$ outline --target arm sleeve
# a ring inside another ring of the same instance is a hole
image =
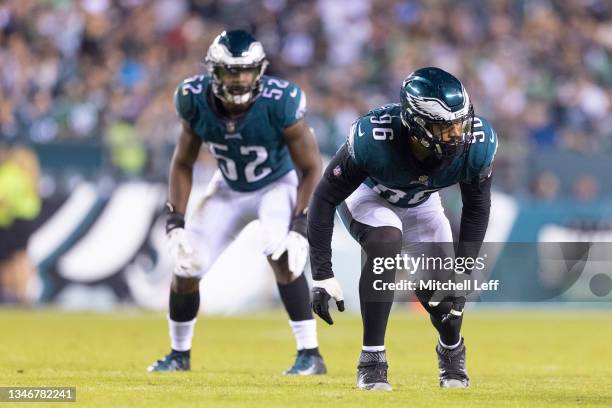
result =
[[[336,207],[350,195],[363,181],[367,177],[367,173],[355,164],[348,151],[346,143],[336,154],[327,167],[313,194],[308,211],[308,235],[312,275],[314,280],[323,280],[333,277],[332,264],[331,260],[332,256],[331,245],[334,222],[334,214]]]
[[[460,182],[463,205],[460,228],[457,256],[466,257],[477,257],[484,239],[488,225],[490,213],[491,201],[491,190],[492,178],[490,177],[481,182],[475,181],[471,183]]]

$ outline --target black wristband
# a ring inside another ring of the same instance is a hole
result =
[[[304,210],[299,214],[293,217],[290,226],[290,230],[298,233],[307,238],[307,213],[306,215],[307,210]]]
[[[184,214],[176,212],[174,206],[170,202],[166,202],[166,216],[167,214],[166,223],[166,233],[168,233],[174,229],[179,228],[184,228],[185,225]]]

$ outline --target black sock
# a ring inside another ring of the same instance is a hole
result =
[[[440,303],[436,306],[430,306],[428,300],[431,298],[432,292],[424,291],[418,291],[417,296],[420,302],[430,315],[430,319],[433,325],[438,332],[439,336],[441,342],[448,346],[454,345],[458,343],[461,337],[460,334],[463,316],[458,319],[452,319],[442,324],[442,318],[445,314],[449,313],[452,307],[452,302],[446,301]]]
[[[176,293],[172,290],[170,291],[169,310],[170,319],[176,322],[185,322],[193,320],[197,315],[200,303],[200,295],[199,289],[194,292],[185,294],[180,294]]]
[[[387,283],[395,282],[395,269],[386,269],[380,274],[374,274],[374,260],[378,258],[391,258],[401,252],[402,238],[401,231],[393,227],[377,227],[368,232],[361,242],[362,248],[362,269],[359,284],[360,304],[363,326],[363,346],[383,346],[384,342],[388,320],[393,303],[394,292],[389,290],[381,291],[375,291],[374,282],[378,280]]]
[[[384,345],[385,336],[388,319],[392,305],[392,303],[382,302],[361,302],[361,310],[363,325],[363,346],[377,346]]]
[[[452,319],[446,322],[447,323],[442,323],[442,317],[438,314],[430,314],[430,319],[439,334],[440,340],[444,345],[451,346],[457,344],[460,340],[460,333],[462,322],[462,317],[458,319]]]
[[[277,284],[279,291],[280,297],[288,314],[291,321],[300,321],[313,319],[310,304],[310,290],[305,276],[302,273],[297,279],[290,283],[285,285]]]

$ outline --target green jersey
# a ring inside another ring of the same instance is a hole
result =
[[[498,142],[497,135],[488,121],[480,116],[475,116],[472,137],[467,154],[458,156],[444,169],[432,175],[424,174],[417,164],[409,146],[409,138],[400,118],[400,104],[389,104],[373,110],[361,117],[352,125],[348,138],[348,146],[351,157],[370,176],[363,182],[394,205],[401,207],[414,207],[424,202],[434,192],[460,182],[470,183],[476,180],[486,179],[491,173],[493,160],[497,150]]]
[[[299,87],[291,82],[268,76],[262,76],[263,88],[262,92],[247,111],[236,119],[229,119],[218,111],[210,88],[211,78],[205,74],[185,79],[177,88],[174,97],[175,108],[178,114],[207,145],[211,153],[216,157],[218,166],[228,184],[232,189],[243,192],[258,190],[279,179],[294,168],[289,152],[283,137],[283,130],[301,120],[305,114],[306,102],[305,95]]]

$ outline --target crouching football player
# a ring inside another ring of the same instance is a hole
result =
[[[437,190],[459,183],[463,201],[459,246],[478,250],[486,232],[490,209],[491,168],[498,144],[496,133],[485,119],[475,115],[467,92],[459,80],[441,69],[430,67],[420,69],[410,74],[401,85],[400,104],[389,104],[373,110],[358,119],[352,126],[346,143],[332,159],[314,193],[309,210],[308,225],[313,285],[313,310],[325,321],[332,325],[328,302],[333,297],[340,311],[344,310],[342,290],[332,271],[331,250],[334,210],[337,206],[341,218],[366,255],[367,260],[362,267],[359,289],[363,329],[363,345],[358,364],[357,387],[369,390],[392,390],[387,378],[387,362],[384,339],[393,296],[374,299],[371,294],[372,259],[379,256],[392,257],[402,253],[417,257],[435,246],[427,243],[453,243],[449,222],[444,213]],[[440,387],[465,388],[470,384],[466,366],[466,348],[460,331],[466,297],[457,294],[437,299],[431,297],[436,293],[430,290],[417,290],[417,297],[429,313],[431,321],[440,336],[436,349],[438,358]],[[395,271],[387,279],[393,282]]]
[[[174,267],[169,303],[169,327],[172,352],[149,367],[149,371],[181,371],[190,369],[190,349],[200,301],[199,282],[218,257],[248,223],[257,218],[260,222],[262,248],[274,272],[282,301],[289,316],[289,322],[296,339],[298,352],[295,364],[284,373],[306,375],[323,374],[327,371],[318,349],[316,326],[310,306],[310,291],[303,273],[308,255],[305,210],[321,173],[321,162],[317,144],[304,119],[306,99],[300,88],[291,82],[264,75],[267,63],[262,45],[246,32],[239,30],[224,32],[216,38],[208,50],[205,60],[209,73],[186,79],[177,88],[174,99],[176,109],[182,121],[182,130],[170,166],[168,215],[166,228]],[[215,157],[219,168],[210,183],[204,200],[186,221],[184,216],[192,185],[193,166],[203,141]],[[249,270],[233,270],[225,273],[247,273]],[[293,165],[299,170],[299,178]]]

